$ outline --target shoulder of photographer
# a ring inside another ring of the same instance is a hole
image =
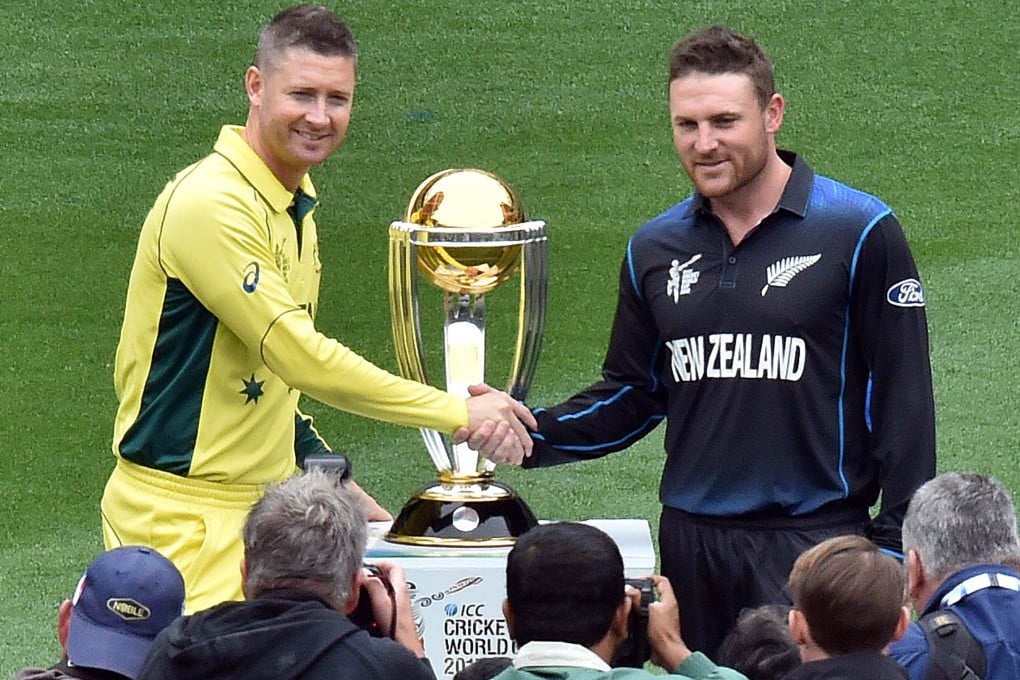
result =
[[[651,649],[653,663],[677,675],[698,680],[746,680],[745,676],[735,670],[717,665],[703,653],[690,650],[683,638],[680,626],[679,605],[669,580],[662,575],[652,575],[651,578],[658,593],[658,599],[648,605],[648,638]]]

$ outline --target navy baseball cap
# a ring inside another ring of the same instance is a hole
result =
[[[99,555],[88,567],[79,582],[72,600],[73,606],[67,642],[67,655],[71,665],[109,670],[131,678],[137,678],[144,659],[156,635],[183,613],[185,590],[183,577],[173,563],[154,549],[142,546],[125,546],[109,550]]]

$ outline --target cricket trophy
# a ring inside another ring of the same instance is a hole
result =
[[[445,314],[443,326],[446,390],[467,397],[469,385],[485,382],[485,296],[520,273],[516,339],[507,391],[514,398],[523,401],[535,372],[544,324],[547,277],[546,231],[544,221],[527,221],[521,201],[513,189],[499,177],[479,169],[448,169],[429,176],[414,192],[403,220],[392,223],[389,230],[389,288],[394,341],[400,371],[404,377],[428,384],[419,310],[420,277],[441,289]],[[493,478],[495,465],[464,444],[453,444],[445,434],[429,429],[420,430],[439,479],[418,490],[399,513],[384,540],[418,545],[507,546],[538,522],[533,513],[516,491]]]

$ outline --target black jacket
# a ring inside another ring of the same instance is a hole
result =
[[[139,675],[139,680],[224,680],[230,678],[244,678],[248,680],[326,680],[363,680],[399,678],[411,680],[436,680],[427,660],[417,658],[406,648],[389,639],[375,638],[310,594],[293,590],[278,590],[265,593],[251,601],[224,603],[199,613],[177,619],[157,637]]]
[[[813,680],[817,679],[834,680],[907,680],[908,676],[905,669],[887,656],[876,652],[862,652],[832,657],[824,660],[805,663],[784,677],[784,680]]]

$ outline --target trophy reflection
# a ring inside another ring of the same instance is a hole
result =
[[[394,342],[402,376],[428,384],[419,313],[419,278],[423,278],[442,290],[444,313],[443,328],[446,390],[467,397],[469,385],[485,382],[485,296],[519,273],[519,297],[516,338],[507,392],[517,400],[525,399],[537,362],[544,322],[547,275],[545,222],[527,221],[521,201],[510,186],[491,173],[476,169],[448,169],[430,176],[414,191],[403,221],[392,222],[389,233],[389,286]],[[494,465],[465,444],[453,445],[443,433],[422,428],[424,442],[438,473],[438,480],[421,488],[404,506],[384,538],[389,541],[422,545],[508,545],[538,522],[531,510],[512,488],[494,480]]]

